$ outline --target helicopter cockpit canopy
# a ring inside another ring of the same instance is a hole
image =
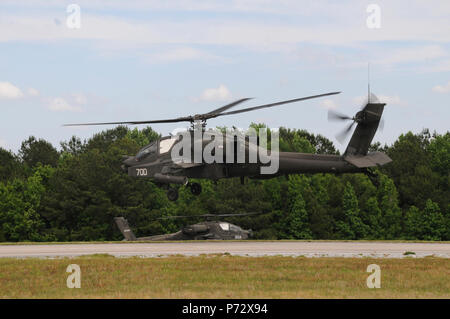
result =
[[[219,224],[220,228],[224,231],[233,231],[238,232],[243,230],[239,227],[233,224],[231,224],[227,222],[220,222]]]
[[[140,150],[136,156],[136,160],[140,161],[141,160],[147,157],[152,154],[156,154],[157,150],[157,141],[154,142]]]
[[[141,149],[136,156],[136,160],[140,161],[141,160],[149,156],[149,155],[156,154],[158,153],[158,141],[156,141]],[[175,137],[167,137],[169,138],[164,138],[159,141],[159,150],[159,154],[163,154],[169,152],[172,147],[178,139]]]

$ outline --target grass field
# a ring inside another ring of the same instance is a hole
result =
[[[242,257],[223,255],[209,255],[197,257],[176,256],[163,258],[117,258],[110,256],[95,255],[76,258],[52,259],[24,259],[0,258],[0,297],[5,298],[450,298],[450,259],[432,258],[375,259],[369,258],[315,258],[293,257]],[[368,264],[378,264],[381,269],[381,289],[368,289],[365,281],[369,275],[366,271]],[[81,269],[81,288],[68,289],[65,282],[70,274],[65,271],[69,264],[78,264]]]

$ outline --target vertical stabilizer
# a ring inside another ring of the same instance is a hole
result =
[[[128,224],[127,220],[123,217],[115,217],[114,219],[119,229],[127,241],[135,241],[136,239],[135,235],[134,234]]]
[[[347,147],[344,155],[360,155],[362,156],[367,155],[369,147],[377,130],[384,109],[385,103],[380,103],[375,95],[370,94],[370,99],[364,108],[355,115],[354,120],[357,124],[358,123],[356,128]]]

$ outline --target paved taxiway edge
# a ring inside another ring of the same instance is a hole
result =
[[[203,241],[201,242],[170,242],[148,243],[112,243],[78,244],[12,245],[0,245],[0,257],[25,258],[29,257],[46,258],[73,257],[96,254],[107,254],[119,257],[161,257],[173,255],[196,256],[204,254],[225,254],[256,257],[267,256],[293,256],[316,257],[366,257],[383,258],[424,257],[431,256],[443,258],[450,258],[450,243],[384,242],[371,242],[307,241],[273,241],[269,242],[245,241],[238,242],[218,241]]]

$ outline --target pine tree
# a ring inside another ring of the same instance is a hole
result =
[[[405,214],[404,231],[406,239],[412,240],[417,239],[421,239],[422,220],[422,216],[421,212],[417,207],[413,206],[411,206]]]
[[[424,210],[422,215],[423,221],[422,231],[424,240],[441,240],[445,232],[445,224],[444,217],[441,213],[438,204],[434,202],[430,199],[428,199]]]
[[[446,228],[444,216],[441,213],[438,204],[429,199],[428,199],[425,206],[425,210],[421,211],[414,206],[411,206],[405,217],[405,232],[408,239],[433,240],[442,240],[445,235]]]
[[[371,239],[379,239],[383,238],[382,226],[382,214],[378,204],[377,198],[376,197],[372,197],[370,198],[369,198],[366,205],[367,207],[367,216],[369,229],[369,235]]]
[[[365,238],[369,232],[368,226],[363,223],[359,215],[358,201],[353,188],[351,184],[347,182],[344,192],[343,199],[342,203],[344,212],[344,220],[336,222],[337,229],[342,238],[347,239],[358,239]]]
[[[302,191],[309,186],[306,176],[292,175],[289,179],[288,187],[289,201],[290,201],[288,213],[285,219],[281,223],[281,233],[283,237],[291,239],[312,239],[312,234],[310,228],[308,214],[305,201],[302,195]]]
[[[394,239],[399,238],[402,228],[401,229],[402,213],[398,203],[398,193],[393,180],[381,173],[379,178],[380,182],[377,193],[378,200],[382,214],[381,223],[383,239]]]

